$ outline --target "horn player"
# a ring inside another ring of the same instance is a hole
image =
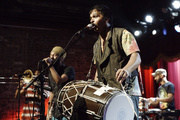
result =
[[[15,98],[19,98],[24,96],[25,98],[25,102],[23,106],[23,112],[22,110],[21,120],[39,120],[40,118],[40,110],[41,106],[40,108],[41,102],[41,95],[39,91],[37,91],[39,90],[34,88],[36,87],[33,85],[31,85],[26,91],[25,88],[33,78],[33,74],[31,70],[30,71],[29,69],[25,71],[24,74],[23,78],[20,82],[20,97],[18,97],[19,90],[19,86],[18,86],[16,91],[15,94]],[[36,77],[39,72],[37,71],[36,71],[35,72]],[[33,105],[34,107],[34,113],[33,110]],[[36,84],[36,82],[33,83]],[[36,90],[35,93],[34,90]],[[25,75],[26,74],[28,75]]]

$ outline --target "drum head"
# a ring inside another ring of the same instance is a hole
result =
[[[134,118],[134,113],[133,111],[134,107],[133,103],[131,99],[127,94],[127,96],[123,93],[117,93],[117,94],[113,96],[107,104],[105,109],[104,111],[103,120],[133,120]]]

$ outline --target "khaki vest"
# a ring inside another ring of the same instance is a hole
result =
[[[113,28],[110,32],[110,33],[106,42],[105,45],[103,53],[101,51],[100,36],[94,45],[93,48],[94,59],[94,63],[96,64],[98,75],[98,80],[104,83],[104,84],[108,84],[110,87],[114,87],[119,88],[121,89],[120,84],[116,81],[115,76],[116,71],[115,69],[123,68],[127,63],[129,59],[130,56],[127,56],[124,51],[122,47],[122,42],[123,28]],[[131,73],[131,76],[136,76],[138,75],[137,70],[135,72]]]

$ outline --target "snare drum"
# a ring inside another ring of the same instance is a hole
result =
[[[58,106],[62,109],[62,114],[68,119],[70,119],[73,113],[73,108],[75,103],[78,98],[82,98],[84,99],[86,111],[85,110],[86,117],[82,119],[85,120],[133,120],[134,116],[134,111],[133,113],[134,106],[132,101],[130,97],[126,94],[118,89],[113,88],[106,86],[99,82],[91,81],[75,80],[77,81],[72,81],[66,84],[61,90],[58,96],[57,102]]]

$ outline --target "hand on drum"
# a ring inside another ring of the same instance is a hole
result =
[[[116,69],[116,80],[121,83],[127,78],[129,74],[126,70],[122,69],[118,69],[117,71]]]

